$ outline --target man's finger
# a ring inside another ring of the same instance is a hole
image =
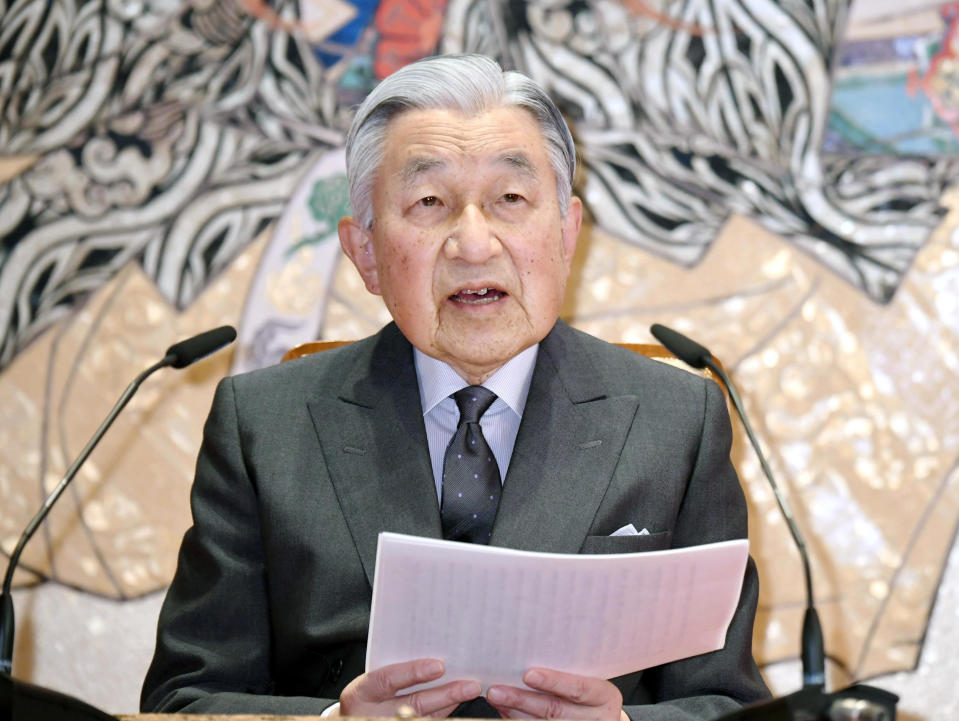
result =
[[[497,685],[491,686],[486,696],[490,703],[504,716],[511,718],[521,718],[528,717],[550,719],[561,718],[600,721],[622,721],[622,695],[616,686],[606,680],[565,673],[550,669],[534,668],[525,673],[523,679],[528,688]]]
[[[487,694],[487,701],[490,701],[490,704],[502,718],[517,719],[528,719],[543,718],[508,706],[499,706],[492,703],[489,698],[489,694]]]
[[[487,700],[501,715],[511,718],[530,718],[549,719],[556,718],[571,719],[584,718],[588,715],[583,713],[583,709],[569,703],[557,696],[506,686],[491,686],[487,693]]]
[[[386,666],[359,676],[351,681],[340,695],[340,707],[341,715],[352,716],[395,716],[396,709],[407,701],[399,696],[403,690],[417,684],[436,680],[442,676],[445,670],[443,663],[436,659],[419,659]],[[456,687],[451,692],[447,683],[444,687],[451,696],[432,704],[426,715],[431,715],[437,710],[456,703],[462,690]]]
[[[611,703],[620,706],[622,702],[619,690],[608,681],[542,668],[531,668],[523,676],[524,683],[532,688],[567,699],[577,705],[592,706],[604,706]]]
[[[411,661],[398,663],[386,666],[359,677],[362,681],[358,685],[355,692],[364,700],[377,702],[394,698],[403,689],[440,678],[446,670],[442,661],[435,659],[419,659]]]
[[[482,688],[478,682],[472,681],[455,681],[440,686],[415,692],[397,699],[399,703],[411,706],[418,717],[443,717],[448,715],[460,704],[478,697],[482,692]]]

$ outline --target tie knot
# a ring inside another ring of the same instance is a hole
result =
[[[476,423],[489,408],[496,399],[496,394],[481,386],[468,386],[454,393],[453,397],[458,407],[460,415],[458,426],[464,423]]]

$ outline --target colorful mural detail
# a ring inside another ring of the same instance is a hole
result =
[[[322,336],[333,289],[333,280],[342,257],[337,234],[337,221],[350,210],[349,195],[345,172],[345,155],[342,149],[335,149],[323,155],[291,194],[290,202],[270,233],[246,295],[231,372],[238,373],[278,362],[286,350],[307,339]]]
[[[710,247],[720,226],[735,212],[748,215],[788,239],[878,302],[889,302],[913,258],[941,217],[938,197],[959,166],[949,159],[856,158],[823,156],[820,151],[826,126],[833,50],[840,40],[848,3],[836,0],[784,3],[768,0],[668,3],[669,12],[684,27],[652,22],[613,0],[489,4],[481,0],[451,0],[447,22],[459,23],[444,35],[442,51],[493,51],[501,60],[524,69],[549,87],[575,126],[584,166],[583,193],[598,225],[626,241],[688,266],[698,263]],[[501,41],[490,47],[497,28],[507,28]],[[688,24],[703,29],[699,35],[688,32]]]
[[[185,309],[217,273],[280,213],[296,181],[324,150],[340,145],[352,107],[384,73],[436,50],[486,52],[537,77],[554,93],[576,128],[583,159],[582,193],[599,225],[618,237],[688,267],[699,261],[732,211],[748,214],[795,243],[877,301],[887,302],[941,213],[937,199],[956,169],[948,159],[821,157],[827,118],[832,49],[839,43],[847,2],[828,0],[782,5],[771,0],[665,3],[552,1],[494,4],[479,0],[416,2],[393,0],[168,3],[15,1],[4,5],[0,27],[0,67],[4,80],[0,140],[5,155],[28,163],[0,186],[0,363],[7,364],[16,352],[135,258],[174,305]],[[939,53],[915,85],[940,108],[948,102],[936,81],[952,61]]]
[[[374,64],[374,70],[377,78],[383,78],[405,65],[432,54],[436,48],[440,39],[447,0],[381,0],[375,16],[375,25],[378,35]]]
[[[275,31],[233,2],[182,4],[119,2],[45,3],[20,0],[0,9],[0,76],[4,77],[0,138],[5,156],[36,158],[33,163],[0,185],[0,362],[6,364],[25,344],[66,314],[131,260],[137,260],[170,303],[183,310],[281,212],[299,178],[325,149],[341,145],[350,110],[338,99],[336,79],[299,35]],[[296,4],[276,3],[272,11],[291,22],[299,18]]]
[[[889,23],[845,39],[839,48],[836,72],[831,94],[829,122],[823,148],[829,153],[938,156],[959,154],[959,3],[946,3],[936,10],[913,13],[911,22]]]

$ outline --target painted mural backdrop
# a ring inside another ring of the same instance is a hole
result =
[[[130,378],[177,338],[225,322],[239,326],[237,349],[144,387],[25,555],[21,585],[45,580],[101,598],[136,599],[166,587],[188,518],[187,495],[205,412],[217,377],[275,362],[290,345],[318,337],[352,338],[374,332],[388,316],[340,255],[334,224],[349,208],[341,148],[353,108],[382,76],[436,52],[483,52],[540,80],[573,126],[581,159],[577,185],[590,215],[577,257],[564,318],[611,341],[647,341],[650,322],[670,324],[704,341],[734,374],[810,544],[829,652],[844,678],[866,678],[915,666],[959,514],[959,199],[948,190],[959,167],[959,3],[886,1],[854,5],[838,0],[540,0],[494,3],[483,0],[88,0],[0,0],[0,546],[9,553],[20,530]],[[752,452],[737,438],[735,456],[750,501],[753,551],[763,579],[755,653],[766,664],[794,656],[803,599],[797,557]]]

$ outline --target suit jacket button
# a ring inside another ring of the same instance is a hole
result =
[[[338,658],[333,660],[331,664],[330,671],[330,677],[332,682],[338,681],[342,673],[344,665],[344,662],[342,658]]]

